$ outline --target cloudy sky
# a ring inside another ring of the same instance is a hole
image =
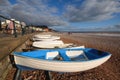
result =
[[[26,22],[27,24],[42,25],[46,25],[50,27],[51,28],[62,31],[100,31],[98,30],[107,31],[120,31],[120,0],[0,0],[0,15],[2,15],[10,18],[14,18],[17,20]]]

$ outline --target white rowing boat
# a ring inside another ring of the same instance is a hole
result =
[[[62,49],[53,49],[39,50],[27,52],[15,52],[14,55],[14,59],[17,67],[22,70],[24,70],[39,69],[51,71],[64,72],[76,72],[85,71],[96,67],[102,64],[108,60],[111,56],[111,54],[107,52],[100,51],[95,49],[89,48],[66,48]]]

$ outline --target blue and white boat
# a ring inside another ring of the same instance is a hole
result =
[[[15,62],[17,67],[22,70],[39,69],[51,71],[62,72],[78,72],[88,70],[96,67],[102,64],[108,60],[111,56],[111,54],[107,52],[100,51],[92,48],[81,48],[77,47],[75,48],[71,48],[55,49],[49,49],[39,50],[27,52],[15,52],[13,53]]]

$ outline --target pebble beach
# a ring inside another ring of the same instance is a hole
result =
[[[50,33],[40,33],[43,34],[47,34],[56,35],[61,37],[61,40],[63,40],[65,44],[66,43],[73,43],[77,45],[84,45],[84,46],[89,48],[93,48],[104,51],[109,52],[113,55],[112,56],[108,61],[101,65],[93,69],[82,72],[68,73],[52,72],[50,72],[52,76],[52,80],[119,80],[120,76],[120,41],[119,43],[120,39],[120,36],[104,36],[94,35],[87,33],[74,33],[70,34],[66,33],[57,33],[54,32]],[[33,71],[23,71],[21,76],[23,80],[37,80],[39,78],[41,80],[45,80],[46,75],[45,77],[44,73],[45,74],[43,70],[35,70]],[[15,70],[13,67],[12,70],[10,70],[6,78],[6,80],[12,80],[13,78],[14,77],[10,75],[12,74],[13,76],[15,74]]]

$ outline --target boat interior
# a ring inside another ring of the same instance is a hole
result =
[[[22,56],[33,58],[39,59],[54,60],[69,61],[84,61],[96,59],[103,57],[109,55],[104,52],[99,51],[97,50],[89,49],[85,49],[79,50],[81,49],[76,50],[78,49],[74,50],[71,50],[67,49],[69,50],[64,49],[60,50],[62,49],[58,50],[60,49],[56,50],[42,50],[27,52],[17,52],[15,53],[20,53],[16,55],[20,56],[24,57]]]
[[[78,50],[76,51],[69,51],[63,52],[65,51],[57,52],[59,51],[52,52],[48,52],[46,55],[46,59],[53,60],[57,60],[70,61],[85,61],[89,59],[87,57],[82,50]]]

